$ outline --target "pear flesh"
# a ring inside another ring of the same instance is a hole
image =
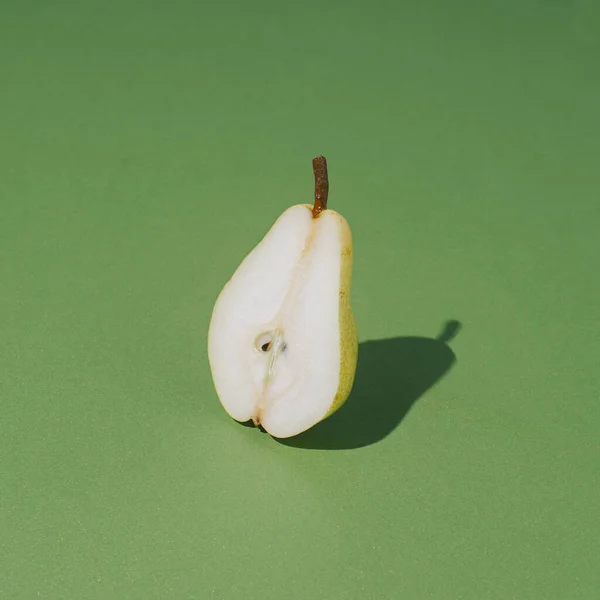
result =
[[[277,220],[262,240],[245,258],[221,292],[215,304],[209,329],[208,342],[209,361],[216,390],[223,407],[232,418],[241,422],[252,420],[276,438],[290,437],[308,429],[333,413],[345,402],[352,388],[358,354],[357,333],[350,302],[350,287],[352,268],[352,235],[347,221],[337,212],[325,209],[314,217],[312,205],[299,204],[287,209]]]

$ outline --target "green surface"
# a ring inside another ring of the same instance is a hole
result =
[[[290,599],[591,600],[600,594],[599,220],[600,216],[600,4],[588,1],[274,3],[135,2],[7,1],[0,11],[0,460],[0,598],[7,599]],[[355,242],[353,300],[361,344],[356,389],[342,412],[286,445],[226,417],[212,388],[205,347],[209,317],[216,295],[241,260],[288,205],[312,200],[311,158],[321,152],[329,158],[332,206],[350,220]]]

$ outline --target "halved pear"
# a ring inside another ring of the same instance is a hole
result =
[[[213,309],[208,336],[208,356],[214,384],[221,403],[230,417],[241,422],[252,421],[276,438],[285,438],[301,433],[332,414],[345,402],[352,389],[358,356],[357,331],[350,301],[350,289],[352,273],[352,238],[350,226],[343,216],[327,208],[328,187],[327,164],[323,156],[312,159],[315,178],[315,205],[299,204],[288,208],[275,222],[259,244],[248,254],[220,293]]]

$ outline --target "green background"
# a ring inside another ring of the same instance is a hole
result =
[[[301,2],[246,2],[22,1],[2,2],[0,21],[0,597],[4,599],[412,599],[590,599],[600,597],[599,295],[600,291],[600,10],[595,0]],[[206,335],[213,302],[234,269],[286,207],[313,199],[312,157],[323,152],[329,160],[330,207],[340,211],[353,227],[355,260],[352,296],[361,344],[356,386],[346,406],[330,420],[286,443],[229,420],[216,398],[207,364]]]

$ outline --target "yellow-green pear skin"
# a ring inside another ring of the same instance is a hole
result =
[[[334,400],[325,418],[337,411],[345,402],[349,396],[353,386],[358,357],[358,340],[355,319],[351,304],[350,296],[352,276],[353,258],[353,243],[351,230],[347,220],[340,216],[342,221],[341,230],[341,255],[342,259],[339,298],[340,348],[341,352],[339,385]]]
[[[312,161],[315,177],[315,204],[296,204],[283,212],[256,247],[248,254],[219,294],[212,313],[208,338],[208,355],[215,388],[222,406],[233,419],[242,422],[251,420],[275,437],[284,438],[300,434],[331,415],[342,406],[351,392],[358,358],[357,330],[350,301],[353,255],[352,233],[344,216],[327,208],[328,183],[325,157],[318,157]]]

